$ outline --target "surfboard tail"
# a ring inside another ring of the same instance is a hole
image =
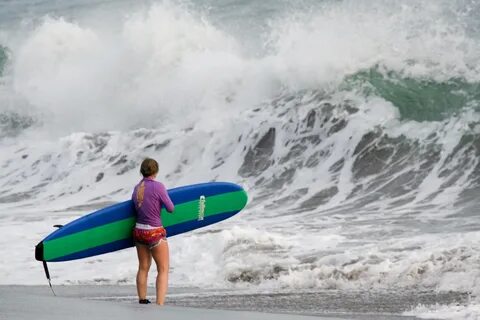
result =
[[[37,261],[44,261],[44,248],[43,241],[42,241],[36,245],[35,250],[35,257]]]

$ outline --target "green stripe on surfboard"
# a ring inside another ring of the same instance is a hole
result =
[[[128,237],[125,233],[126,229],[131,231],[135,223],[135,217],[130,217],[132,218],[125,219],[90,229],[65,236],[66,237],[59,238],[44,242],[44,260],[50,260],[54,259],[105,244],[123,239]]]
[[[46,261],[55,259],[106,244],[131,237],[131,232],[135,222],[135,217],[132,217],[111,223],[54,239],[44,242],[44,258]],[[244,207],[247,201],[247,197],[245,191],[238,191],[207,197],[206,196],[204,216],[206,217],[226,212],[239,211]],[[199,203],[199,199],[176,205],[173,213],[162,214],[162,223],[166,227],[198,219]]]
[[[204,215],[205,217],[221,213],[236,211],[240,210],[245,206],[247,199],[245,191],[241,190],[241,191],[226,193],[214,196],[206,197]],[[162,215],[162,222],[165,227],[198,219],[199,204],[199,200],[196,200],[188,202],[176,206],[172,214],[167,213]]]

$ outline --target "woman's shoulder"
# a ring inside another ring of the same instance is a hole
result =
[[[156,187],[165,188],[164,184],[160,181],[156,180],[152,180],[153,185]]]

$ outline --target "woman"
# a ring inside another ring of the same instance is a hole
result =
[[[169,250],[166,236],[166,231],[163,227],[160,212],[163,204],[169,212],[173,212],[174,206],[163,184],[155,180],[158,170],[158,163],[153,159],[147,158],[142,162],[140,171],[144,178],[135,186],[132,197],[135,207],[137,215],[136,225],[133,231],[133,238],[136,246],[139,264],[136,280],[139,303],[144,304],[151,303],[146,297],[147,293],[147,280],[152,258],[153,257],[157,267],[156,290],[156,303],[163,306],[168,285],[169,257]]]

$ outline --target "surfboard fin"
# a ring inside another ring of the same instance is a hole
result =
[[[51,280],[48,268],[46,261],[43,261],[44,270],[48,281],[49,283],[49,285],[54,295],[55,297],[56,295],[53,289],[51,282]]]
[[[53,227],[58,228],[62,228],[63,226],[64,225],[57,224],[55,225],[53,225]]]

